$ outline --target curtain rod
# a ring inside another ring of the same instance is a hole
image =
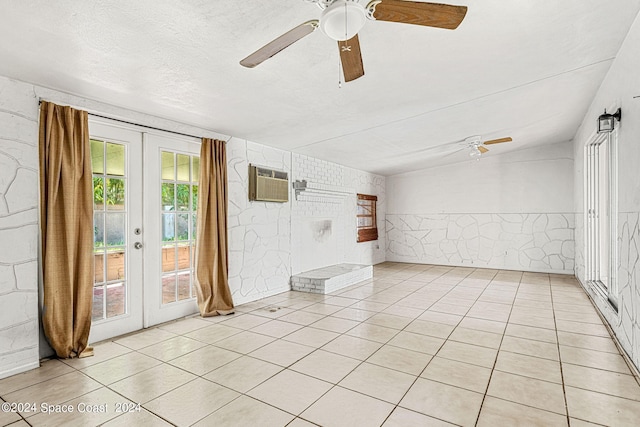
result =
[[[197,136],[180,132],[168,130],[156,127],[145,125],[111,117],[105,116],[87,111],[88,115],[109,120],[131,125],[145,128],[158,131],[165,132],[187,137],[196,138],[201,140],[205,137]],[[38,103],[40,105],[43,101],[41,98]],[[229,142],[226,139],[225,142]]]
[[[170,133],[193,138],[202,139],[202,136],[197,136],[189,134],[164,129],[156,127],[145,125],[124,120],[105,116],[94,113],[88,112],[88,115],[96,117],[110,120],[126,124],[142,127],[149,129]]]

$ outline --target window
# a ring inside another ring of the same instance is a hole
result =
[[[617,283],[615,279],[617,262],[616,221],[616,191],[617,187],[615,182],[616,158],[615,154],[616,148],[617,132],[598,134],[585,148],[585,169],[586,173],[585,198],[585,232],[586,254],[586,279],[615,306],[617,298]]]
[[[357,242],[364,242],[378,239],[378,234],[376,218],[376,206],[377,196],[360,194],[357,194]]]

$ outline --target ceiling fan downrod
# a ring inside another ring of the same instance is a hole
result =
[[[325,9],[335,2],[337,0],[304,0],[305,2],[315,4],[321,9]],[[360,1],[358,0],[345,0],[348,1],[357,3]]]

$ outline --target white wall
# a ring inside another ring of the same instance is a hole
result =
[[[38,305],[38,102],[39,98],[162,129],[214,138],[229,139],[225,135],[43,88],[0,77],[0,378],[24,371],[37,366],[39,358],[53,354],[39,332]],[[275,168],[289,172],[290,178],[306,176],[315,181],[328,174],[329,169],[336,171],[342,178],[341,184],[348,185],[359,191],[381,196],[381,218],[384,218],[384,178],[310,158],[297,158],[296,168],[292,168],[292,153],[232,137],[227,144],[229,191],[229,269],[231,290],[236,305],[288,290],[292,267],[292,253],[300,254],[305,245],[291,240],[302,237],[292,232],[292,219],[307,213],[299,208],[292,217],[293,195],[288,203],[248,202],[248,163]],[[345,202],[336,213],[336,220],[346,224],[337,244],[342,255],[335,262],[354,262],[370,264],[384,261],[384,249],[375,249],[375,242],[355,244],[355,199]],[[315,257],[312,262],[304,258],[296,258],[297,265],[315,266]],[[299,166],[303,164],[314,166],[309,173],[297,173],[306,169]],[[319,209],[312,209],[313,214],[326,215]],[[384,221],[378,221],[384,237]]]
[[[387,177],[387,261],[444,264],[561,273],[572,273],[574,266],[573,161],[572,145],[570,141],[496,155],[486,155],[479,161],[470,161]]]
[[[640,17],[637,17],[591,105],[574,139],[575,170],[574,185],[576,220],[576,275],[591,295],[611,326],[626,352],[630,355],[635,365],[640,368],[640,266],[638,250],[640,246],[640,99],[633,96],[640,96],[640,36]],[[614,112],[618,107],[622,107],[622,121],[616,124],[618,128],[618,164],[617,171],[618,191],[617,242],[619,257],[617,268],[619,293],[617,312],[598,294],[593,291],[585,281],[584,198],[584,146],[594,135],[596,128],[596,120],[605,108],[610,112]]]

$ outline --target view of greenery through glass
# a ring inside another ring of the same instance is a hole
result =
[[[125,146],[118,144],[91,139],[91,146],[92,166],[93,172],[94,222],[94,244],[95,248],[105,247],[117,249],[125,244],[125,181],[124,177],[125,161]]]
[[[194,247],[196,227],[196,212],[198,195],[199,157],[165,151],[161,151],[161,158],[161,205],[160,213],[162,220],[162,289],[162,300],[165,304],[193,297],[192,282],[192,262],[194,254]]]
[[[124,197],[125,193],[124,186],[124,180],[120,179],[106,179],[106,192],[105,189],[105,179],[101,177],[97,178],[93,177],[94,191],[94,203],[101,206],[105,202],[108,207],[120,206],[124,206]]]
[[[90,142],[91,149],[93,181],[94,217],[94,274],[93,307],[92,320],[96,321],[125,314],[126,292],[125,247],[126,209],[125,145],[93,139]]]

